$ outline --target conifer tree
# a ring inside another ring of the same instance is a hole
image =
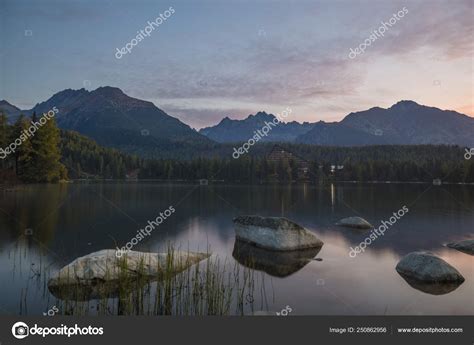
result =
[[[8,125],[6,114],[0,113],[0,147],[1,149],[5,149],[9,144],[10,132],[9,134],[10,129]],[[0,156],[0,168],[3,169],[7,167],[7,161],[8,157],[3,158],[3,160]]]
[[[38,128],[31,141],[33,150],[31,164],[31,169],[29,169],[28,181],[33,182],[56,182],[65,177],[66,171],[62,163],[60,162],[61,154],[59,147],[60,141],[60,135],[54,119],[50,117],[45,124]],[[35,113],[32,119],[32,123],[37,122]]]
[[[25,133],[26,133],[30,125],[29,121],[22,114],[20,116],[14,125],[10,137],[10,142],[14,143],[21,140],[21,144],[16,146],[15,152],[12,153],[15,164],[15,172],[18,178],[22,180],[27,180],[30,173],[31,163],[33,151],[31,140]]]

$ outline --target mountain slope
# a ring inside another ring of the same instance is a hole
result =
[[[472,146],[474,143],[474,119],[465,115],[453,111],[441,110],[437,108],[420,105],[412,101],[400,101],[388,109],[376,108],[361,112],[355,113],[351,113],[342,120],[341,124],[370,133],[374,133],[378,129],[390,144],[454,144]]]
[[[295,142],[320,145],[348,146],[373,145],[377,144],[398,145],[438,144],[457,145],[474,147],[474,119],[465,115],[452,111],[441,110],[437,108],[420,105],[412,101],[401,101],[387,109],[376,107],[368,110],[349,114],[341,122],[329,124],[325,123],[320,123],[307,133],[297,138]]]
[[[0,112],[2,112],[7,116],[8,120],[10,123],[16,121],[16,120],[21,113],[21,109],[11,104],[5,100],[1,100],[0,103]]]
[[[259,112],[255,115],[249,115],[245,120],[233,120],[226,117],[217,125],[201,129],[200,133],[215,141],[223,143],[234,142],[242,142],[247,140],[254,136],[254,132],[261,129],[267,122],[271,122],[275,119],[274,115],[263,112]],[[262,141],[271,142],[289,142],[293,141],[299,136],[309,131],[314,125],[306,122],[302,124],[294,121],[293,122],[283,123],[273,127],[266,137],[262,137]]]
[[[83,178],[115,178],[120,179],[125,178],[127,174],[136,170],[140,167],[141,160],[135,156],[126,154],[114,149],[102,147],[92,140],[73,131],[65,130],[61,130],[61,137],[60,148],[62,156],[61,161],[66,167],[68,171],[68,177],[72,179]]]
[[[332,123],[328,123],[320,121],[307,133],[298,137],[296,140],[299,143],[326,146],[352,146],[375,145],[379,145],[385,143],[381,137],[374,134],[364,132],[364,131],[336,122]]]
[[[98,144],[145,156],[166,156],[172,154],[180,154],[191,155],[195,152],[213,145],[212,141],[198,133],[177,119],[168,115],[152,103],[127,96],[120,89],[111,87],[102,87],[90,92],[85,90],[64,90],[54,95],[46,101],[37,105],[27,113],[31,114],[33,111],[39,114],[46,112],[55,106],[59,109],[56,120],[60,128],[76,131],[95,140]]]

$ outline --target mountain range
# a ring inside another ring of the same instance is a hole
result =
[[[203,128],[198,132],[217,142],[223,143],[226,142],[242,142],[247,140],[254,135],[254,131],[262,128],[268,122],[272,122],[276,117],[265,112],[259,112],[254,115],[249,115],[245,120],[234,120],[224,117],[217,126]],[[294,121],[292,122],[282,123],[272,128],[271,132],[266,136],[262,137],[262,141],[273,142],[294,142],[300,136],[306,133],[312,129],[314,125],[308,122],[300,123]]]
[[[420,105],[412,101],[401,101],[387,109],[376,107],[363,111],[348,114],[341,122],[329,122],[304,123],[292,122],[281,124],[273,128],[264,141],[300,143],[327,146],[396,145],[444,144],[451,145],[457,145],[473,147],[474,143],[474,119],[454,111],[445,111],[437,108]],[[260,129],[269,121],[273,120],[275,116],[264,112],[260,112],[255,115],[251,115],[243,120],[231,120],[226,117],[217,125],[201,129],[200,133],[219,143],[245,141],[252,137],[255,130]]]
[[[146,157],[177,157],[186,158],[220,150],[223,144],[248,141],[258,130],[274,119],[274,115],[261,111],[242,120],[233,120],[225,117],[217,125],[201,129],[199,132],[174,117],[170,116],[150,102],[130,97],[117,88],[106,86],[92,91],[67,89],[57,93],[47,100],[35,105],[32,109],[22,110],[6,101],[0,101],[0,110],[6,114],[10,122],[15,121],[21,113],[30,117],[33,112],[41,114],[57,106],[59,113],[55,116],[59,128],[75,131],[93,139],[99,144]],[[274,142],[288,142],[327,146],[395,145],[438,144],[456,145],[474,147],[474,118],[454,111],[443,110],[418,104],[412,101],[400,101],[387,109],[376,107],[363,111],[350,113],[339,122],[331,122],[299,123],[295,121],[280,124],[272,129],[261,141]]]

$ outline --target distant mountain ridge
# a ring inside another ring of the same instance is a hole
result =
[[[10,122],[15,121],[21,113],[30,117],[33,112],[41,114],[55,107],[59,109],[56,120],[60,129],[73,130],[94,140],[100,145],[147,157],[177,158],[184,159],[200,156],[212,156],[226,151],[231,143],[244,142],[251,138],[256,131],[275,119],[274,115],[261,111],[242,120],[235,120],[225,117],[217,125],[204,128],[198,132],[178,119],[167,114],[150,102],[128,96],[118,88],[106,86],[92,91],[67,89],[55,94],[46,101],[35,105],[32,109],[22,110],[6,101],[0,101],[0,110],[6,114]],[[412,101],[401,101],[386,109],[377,107],[362,111],[351,113],[339,122],[328,123],[323,121],[312,123],[299,123],[295,121],[280,124],[273,128],[261,141],[331,146],[401,145],[440,144],[474,147],[474,118],[456,112],[420,105]]]
[[[474,147],[474,119],[466,115],[451,111],[420,105],[412,101],[401,101],[387,109],[376,107],[363,111],[351,113],[339,122],[328,123],[323,121],[315,123],[303,123],[293,122],[280,124],[271,131],[264,141],[285,142],[291,142],[327,146],[401,145],[439,144],[456,145]],[[273,115],[260,112],[241,120],[231,120],[226,117],[217,125],[201,129],[200,133],[218,142],[225,143],[239,141],[244,141],[253,136],[253,131],[261,128],[267,121],[271,121]]]
[[[240,142],[245,141],[254,136],[254,132],[260,129],[268,123],[273,121],[276,117],[272,114],[268,114],[262,111],[254,115],[249,115],[245,120],[233,120],[226,117],[220,121],[218,125],[201,129],[199,132],[200,133],[215,141],[223,143],[226,142]],[[262,141],[271,142],[292,142],[299,136],[307,132],[315,125],[307,122],[301,124],[295,121],[292,122],[282,123],[272,129],[266,137],[262,137]]]
[[[474,147],[474,118],[457,112],[420,105],[412,101],[401,101],[387,109],[375,107],[365,111],[350,113],[342,121],[333,123],[321,123],[305,134],[297,138],[296,142],[309,144],[343,146],[378,145],[408,145],[439,144],[469,146]]]

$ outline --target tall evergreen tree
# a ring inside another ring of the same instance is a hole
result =
[[[0,112],[0,146],[1,148],[5,148],[6,145],[7,147],[9,136],[9,128],[7,119],[6,115],[2,112]]]
[[[14,154],[13,152],[13,157],[15,164],[15,172],[18,177],[22,180],[27,180],[30,173],[33,150],[31,140],[25,133],[28,129],[30,125],[29,121],[21,114],[14,126],[10,136],[10,143],[20,143],[20,145],[17,145]]]
[[[60,140],[60,134],[54,119],[50,118],[45,124],[38,128],[31,141],[33,149],[30,172],[27,178],[30,182],[56,182],[65,177],[66,173],[66,169],[60,161],[61,157],[61,153],[59,148]],[[34,114],[32,121],[36,121],[36,117]]]
[[[10,137],[10,132],[9,134],[10,129],[8,125],[8,123],[6,115],[2,113],[0,113],[0,148],[4,150],[9,143],[8,141]],[[8,157],[4,158],[0,157],[0,168],[3,169],[7,167],[7,161]]]

